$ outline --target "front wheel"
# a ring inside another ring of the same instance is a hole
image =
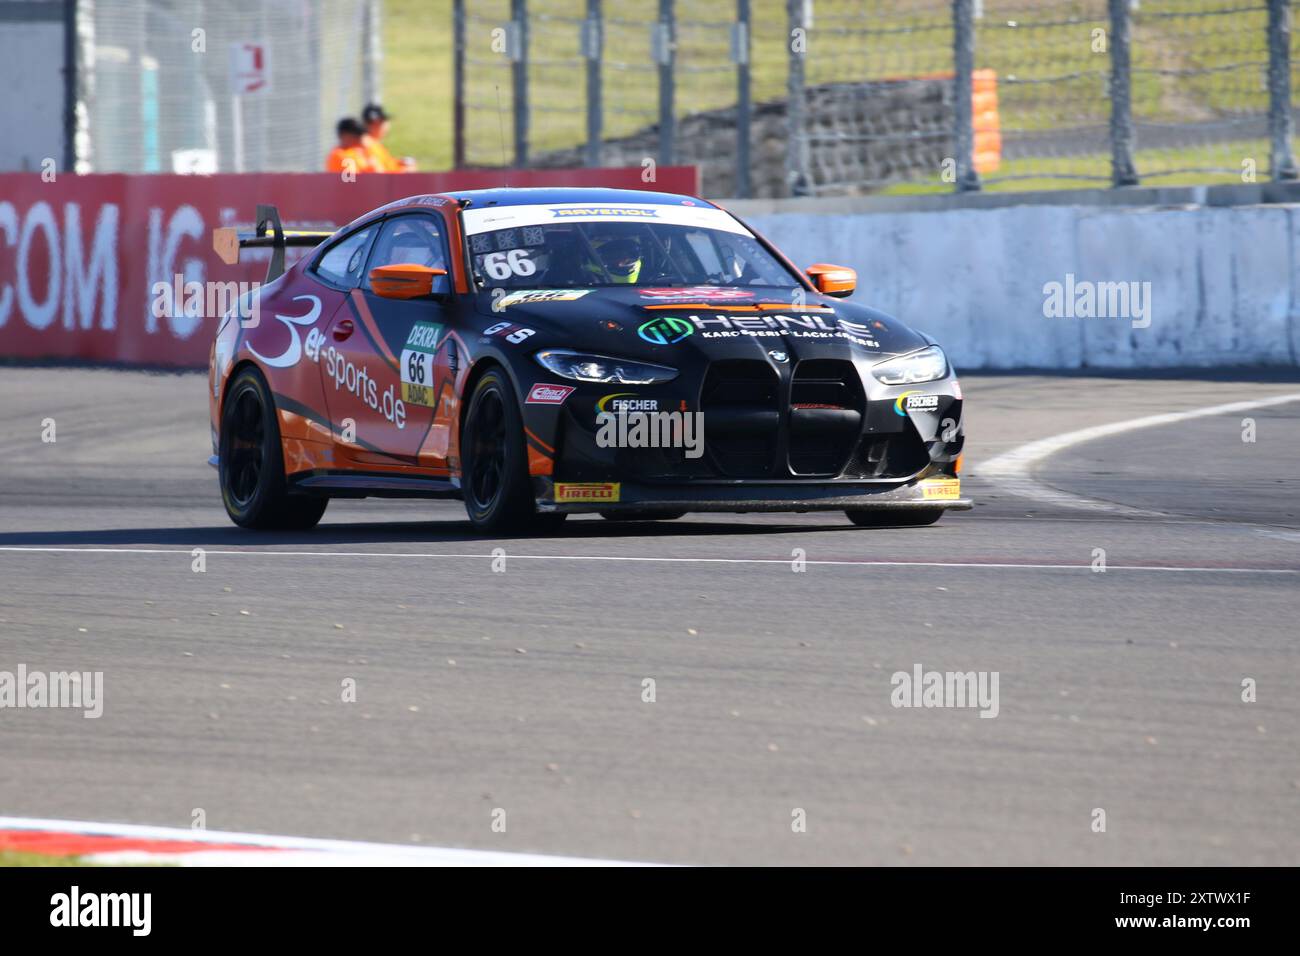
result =
[[[232,521],[242,527],[253,529],[288,529],[303,530],[316,526],[329,503],[327,498],[290,495],[286,484],[278,420],[269,388],[258,370],[250,366],[240,371],[230,386],[222,410],[219,444],[219,480],[224,504]]]
[[[462,485],[465,505],[471,523],[481,532],[496,533],[518,529],[529,525],[535,511],[528,472],[522,418],[512,385],[501,370],[493,369],[486,372],[477,384],[469,402],[461,441],[463,474]]]
[[[943,509],[934,508],[912,509],[847,509],[845,513],[853,524],[862,527],[881,527],[924,526],[931,525],[939,521],[943,514]]]

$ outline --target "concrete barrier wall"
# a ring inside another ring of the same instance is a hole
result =
[[[727,204],[799,263],[830,262],[857,268],[860,287],[853,300],[877,307],[938,338],[958,368],[1154,368],[1232,365],[1300,365],[1300,204],[1156,207],[1064,205],[1011,205],[984,209],[958,208],[941,211],[831,211],[823,204],[810,213],[740,202]],[[1049,317],[1044,313],[1051,282],[1065,287],[1071,275],[1078,291],[1084,283],[1138,283],[1137,290],[1149,289],[1149,326],[1129,308],[1130,317]]]

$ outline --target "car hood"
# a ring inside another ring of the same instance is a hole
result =
[[[868,307],[799,290],[802,301],[794,302],[781,290],[756,291],[742,288],[655,289],[621,288],[498,291],[481,293],[476,301],[479,313],[534,330],[527,343],[532,347],[577,349],[671,365],[689,354],[711,359],[752,358],[783,351],[790,361],[833,358],[870,362],[925,347],[930,341],[894,318]]]

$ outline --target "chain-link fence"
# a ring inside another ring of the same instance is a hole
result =
[[[1286,0],[808,0],[650,0],[634,5],[598,0],[454,0],[458,84],[457,165],[642,165],[691,162],[701,167],[706,196],[844,195],[883,190],[1011,189],[1242,180],[1295,177],[1292,157],[1293,3]]]
[[[1257,167],[1261,176],[1267,172],[1269,92],[1268,0],[1241,0],[1213,5],[1182,0],[1145,0],[1133,13],[1133,107],[1138,175],[1155,181],[1189,172],[1208,172],[1238,176]]]
[[[987,186],[1005,183],[1029,187],[1057,188],[1070,185],[1104,185],[1112,180],[1109,131],[1111,66],[1109,51],[1111,27],[1107,0],[1060,0],[1048,4],[1034,0],[986,0],[975,23],[976,63],[996,74],[1002,152],[997,167],[984,173]]]
[[[275,0],[75,0],[75,163],[79,172],[122,172],[310,171],[322,169],[325,155],[334,144],[334,125],[340,117],[357,115],[366,100],[377,95],[375,56],[378,0],[316,0],[292,3]]]

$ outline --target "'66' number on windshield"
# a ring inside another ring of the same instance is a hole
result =
[[[484,269],[491,278],[498,280],[508,279],[513,275],[526,277],[534,274],[537,268],[525,249],[515,249],[508,252],[496,252],[485,255],[482,261]]]

